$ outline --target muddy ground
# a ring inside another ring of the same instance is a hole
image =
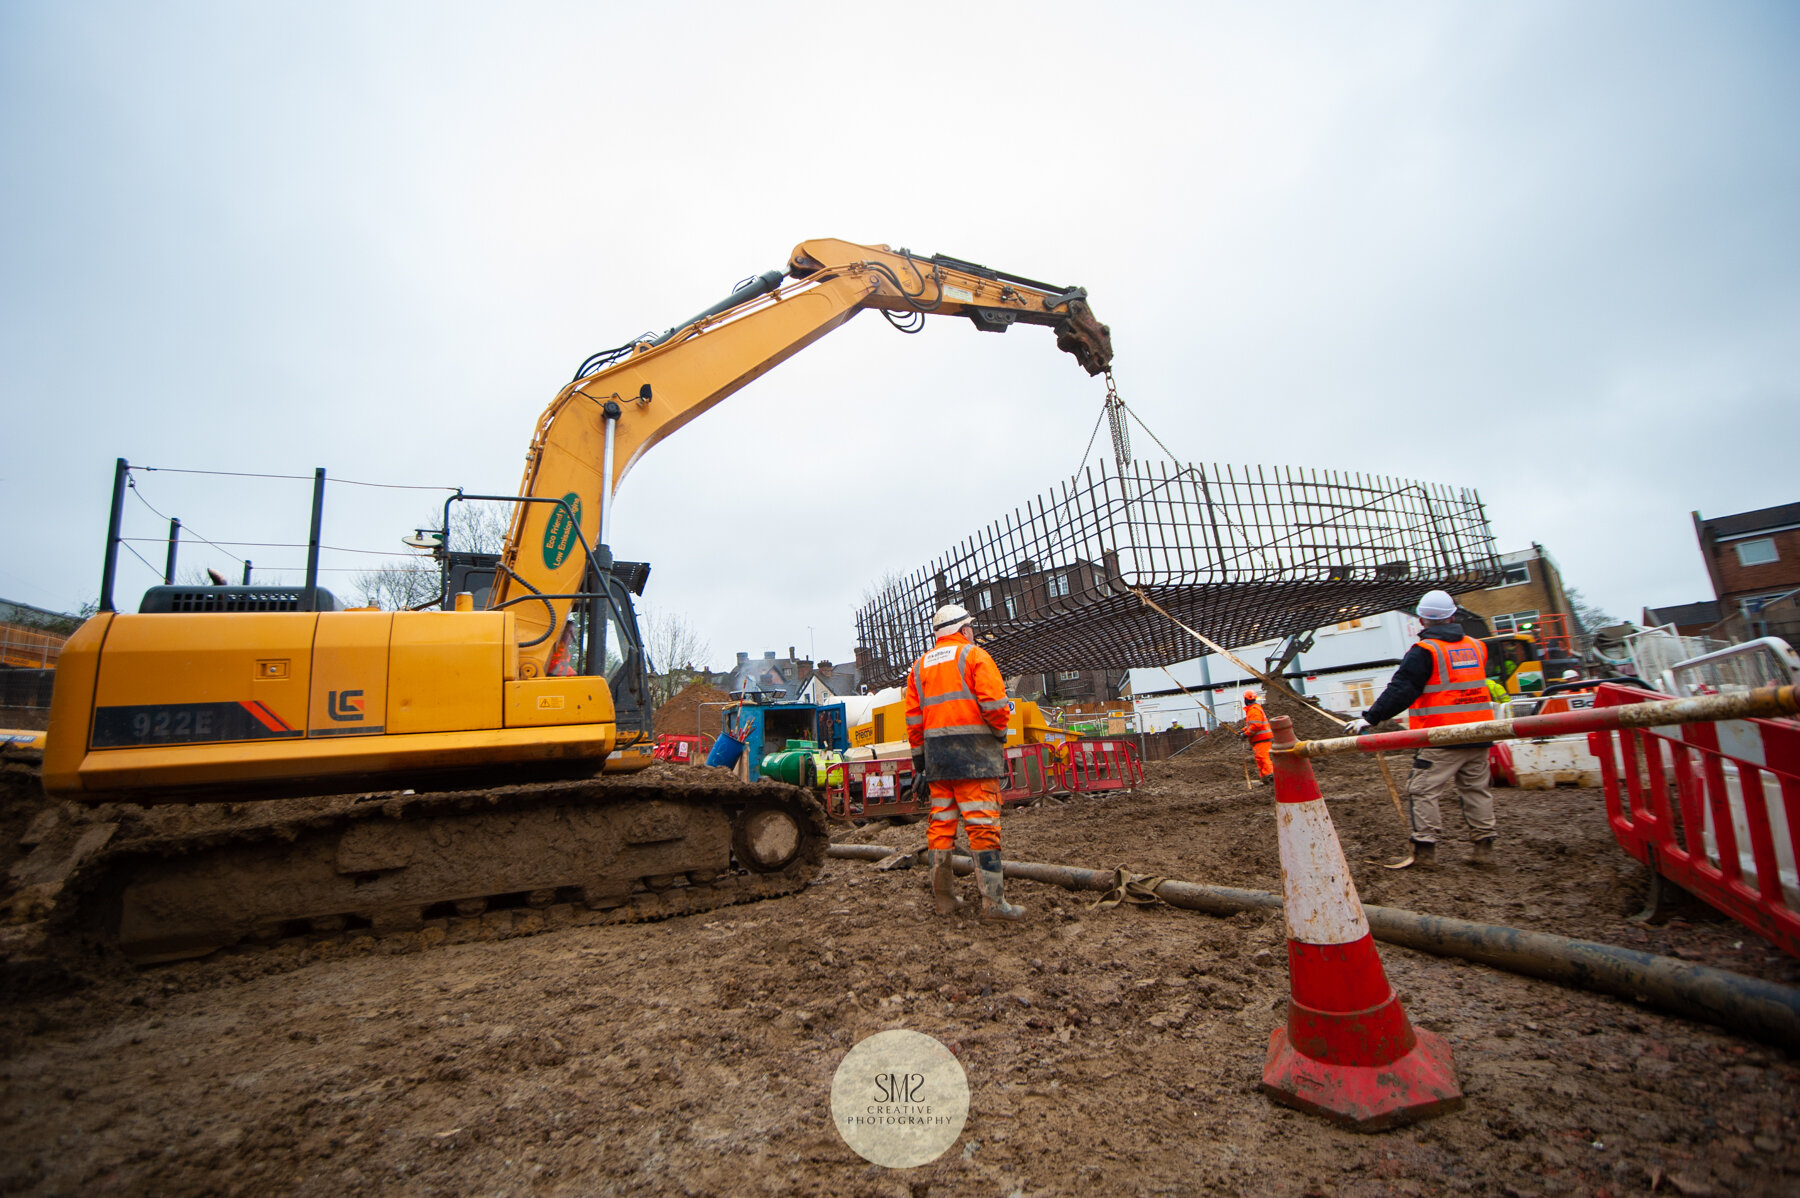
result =
[[[11,1141],[0,1159],[0,1189],[10,1193],[925,1195],[1793,1194],[1800,1191],[1800,1063],[1778,1050],[1615,1000],[1384,946],[1385,967],[1415,1020],[1449,1040],[1468,1099],[1466,1109],[1401,1131],[1359,1136],[1273,1105],[1256,1089],[1269,1032],[1285,1018],[1284,928],[1277,916],[1216,918],[1165,908],[1091,910],[1092,897],[1012,882],[1030,917],[1017,928],[932,916],[921,875],[831,860],[817,885],[795,896],[655,924],[590,927],[419,950],[407,939],[284,945],[143,970],[96,962],[73,987],[0,1006],[0,1117]],[[1798,964],[1732,923],[1697,910],[1661,928],[1633,924],[1647,878],[1612,842],[1597,791],[1499,792],[1500,868],[1475,871],[1461,842],[1444,844],[1436,869],[1391,873],[1366,862],[1401,851],[1400,823],[1369,761],[1323,761],[1319,776],[1365,901],[1609,941],[1794,983]],[[1150,771],[1141,790],[1007,812],[1007,855],[1272,890],[1279,886],[1271,791],[1244,788],[1237,742],[1220,737]],[[829,1118],[829,1085],[839,1059],[861,1037],[896,1026],[932,1033],[957,1052],[973,1088],[970,1120],[958,1144],[933,1164],[900,1172],[870,1167],[842,1144]],[[843,829],[841,838],[916,847],[921,826]]]

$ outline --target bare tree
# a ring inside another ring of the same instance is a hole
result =
[[[387,610],[410,610],[428,606],[441,599],[441,573],[435,562],[427,556],[408,559],[391,559],[380,566],[357,574],[353,582],[361,597],[363,606],[372,606]]]
[[[640,611],[640,630],[648,657],[651,695],[654,705],[660,707],[687,685],[706,671],[705,661],[711,651],[710,645],[683,615],[663,608],[644,605]]]
[[[389,610],[412,609],[428,606],[440,598],[441,570],[435,558],[422,554],[411,557],[392,559],[355,576],[354,583],[365,605]],[[450,504],[450,526],[445,548],[458,552],[502,553],[512,517],[513,503],[471,502]],[[442,508],[431,512],[422,527],[435,529],[442,518]]]
[[[866,606],[876,601],[889,592],[895,590],[907,581],[907,576],[899,571],[889,570],[874,581],[864,586],[861,592],[861,605]]]
[[[1617,618],[1609,614],[1601,607],[1587,600],[1578,588],[1565,587],[1565,594],[1573,614],[1576,625],[1576,650],[1584,652],[1591,646],[1593,636],[1600,628],[1619,622]]]

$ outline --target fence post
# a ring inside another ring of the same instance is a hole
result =
[[[325,469],[321,467],[315,470],[305,589],[301,599],[299,611],[317,611],[318,564],[320,547],[325,478]]]
[[[129,475],[129,466],[127,460],[121,457],[116,460],[114,485],[110,513],[107,545],[104,560],[102,582],[97,611],[110,612],[115,610],[113,598],[118,546],[120,542],[124,491]]]
[[[164,585],[173,585],[175,578],[178,546],[181,524],[179,518],[171,518],[169,528],[164,580]]]

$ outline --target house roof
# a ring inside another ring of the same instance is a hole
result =
[[[1715,539],[1724,539],[1777,528],[1800,525],[1800,502],[1711,518],[1701,518],[1700,523]]]
[[[1717,601],[1700,601],[1691,603],[1643,609],[1644,621],[1647,626],[1658,626],[1668,624],[1683,626],[1717,623],[1720,618],[1719,605]]]

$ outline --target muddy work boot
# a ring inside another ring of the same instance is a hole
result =
[[[1260,784],[1263,786],[1273,786],[1274,782],[1273,774],[1261,775]]]
[[[1000,853],[996,850],[989,850],[974,853],[975,867],[982,899],[981,919],[992,921],[1017,921],[1024,917],[1025,912],[1023,907],[1006,902],[1003,896],[1004,878]]]
[[[1495,841],[1492,837],[1474,842],[1471,864],[1477,868],[1492,869],[1496,867],[1495,854]]]
[[[1431,868],[1435,863],[1435,842],[1427,842],[1411,841],[1411,847],[1415,866]]]
[[[926,850],[926,860],[930,870],[930,880],[936,913],[941,916],[954,915],[964,907],[963,900],[954,894],[954,873],[951,862],[952,850]]]

